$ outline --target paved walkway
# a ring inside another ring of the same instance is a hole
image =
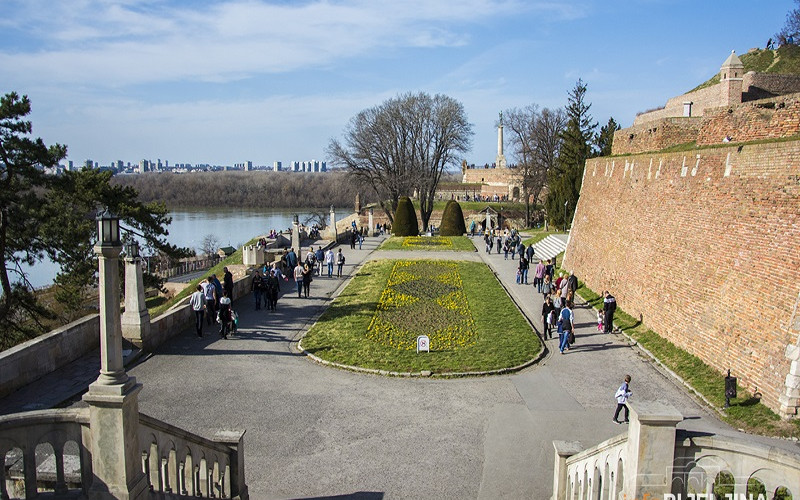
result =
[[[212,436],[217,429],[245,429],[246,478],[253,499],[331,497],[374,499],[415,498],[526,498],[545,499],[552,493],[553,439],[581,440],[588,447],[626,430],[610,421],[615,405],[613,395],[625,373],[631,374],[634,399],[669,402],[688,418],[681,426],[726,433],[732,431],[617,336],[597,333],[594,313],[583,306],[576,309],[577,344],[567,355],[558,355],[554,339],[546,343],[551,352],[542,362],[514,375],[449,380],[392,378],[348,372],[315,364],[296,352],[296,342],[346,283],[345,279],[315,278],[310,299],[298,299],[291,281],[275,312],[257,310],[248,296],[234,303],[240,315],[239,335],[223,341],[211,330],[200,340],[189,329],[128,371],[145,385],[139,397],[140,411],[201,435]],[[532,285],[514,285],[516,261],[504,260],[502,254],[485,255],[480,239],[474,239],[481,251],[446,255],[486,261],[538,329],[541,300]],[[391,257],[395,252],[374,251],[380,239],[369,238],[361,251],[344,247],[348,274],[369,258]],[[423,259],[439,253],[419,252]],[[791,443],[777,442],[778,446],[791,447]]]

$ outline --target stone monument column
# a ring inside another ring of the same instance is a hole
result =
[[[90,499],[126,499],[142,498],[147,492],[146,478],[142,470],[141,451],[138,445],[138,394],[142,386],[126,374],[123,363],[121,321],[120,316],[118,258],[122,249],[119,237],[119,219],[105,212],[98,216],[99,240],[94,249],[99,262],[100,352],[100,375],[82,398],[90,407],[90,426],[93,481],[87,493]]]
[[[336,224],[335,207],[331,204],[330,211],[330,222],[329,237],[335,244],[338,240],[338,236]]]
[[[138,244],[132,243],[126,247],[125,270],[125,311],[122,315],[122,336],[138,346],[149,350],[150,346],[145,345],[149,342],[150,318],[146,305],[143,278],[142,260],[138,254]]]
[[[374,217],[374,210],[371,206],[371,208],[369,208],[368,219],[368,232],[369,236],[373,236],[375,232]]]
[[[301,250],[300,245],[299,220],[298,216],[296,213],[293,217],[292,227],[291,244],[298,256],[298,261],[300,261]]]

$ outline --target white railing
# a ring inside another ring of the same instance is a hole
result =
[[[563,498],[570,499],[613,499],[618,497],[618,493],[622,491],[622,486],[628,439],[628,434],[624,433],[605,441],[594,447],[580,452],[566,458],[565,465],[566,475],[562,483],[564,487]],[[573,443],[567,446],[561,445],[556,447],[557,452],[561,451],[578,450],[577,443]],[[558,483],[554,483],[554,487],[558,487]]]
[[[6,465],[0,469],[0,499],[19,498],[34,499],[44,492],[56,497],[85,498],[93,482],[89,409],[70,410],[56,409],[13,414],[0,417],[0,453]],[[140,413],[137,444],[142,454],[142,470],[149,486],[149,497],[154,498],[186,496],[217,498],[248,498],[244,472],[243,431],[222,431],[210,440]]]

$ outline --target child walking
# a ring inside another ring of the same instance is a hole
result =
[[[624,381],[615,394],[615,397],[617,401],[617,407],[612,421],[617,424],[629,423],[629,410],[626,404],[628,398],[632,395],[632,391],[630,391],[629,385],[631,381],[631,376],[625,374]],[[620,422],[618,419],[620,412],[624,407],[624,421]]]
[[[597,328],[599,332],[603,332],[604,330],[604,316],[602,311],[598,310],[597,313]]]

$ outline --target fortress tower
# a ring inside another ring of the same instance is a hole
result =
[[[743,82],[744,65],[733,50],[730,55],[723,64],[720,70],[720,81],[721,105],[725,106],[738,104],[742,104]]]
[[[498,151],[497,156],[495,161],[496,165],[496,168],[506,168],[507,166],[506,160],[503,151],[503,116],[502,111],[499,114],[498,137]]]

